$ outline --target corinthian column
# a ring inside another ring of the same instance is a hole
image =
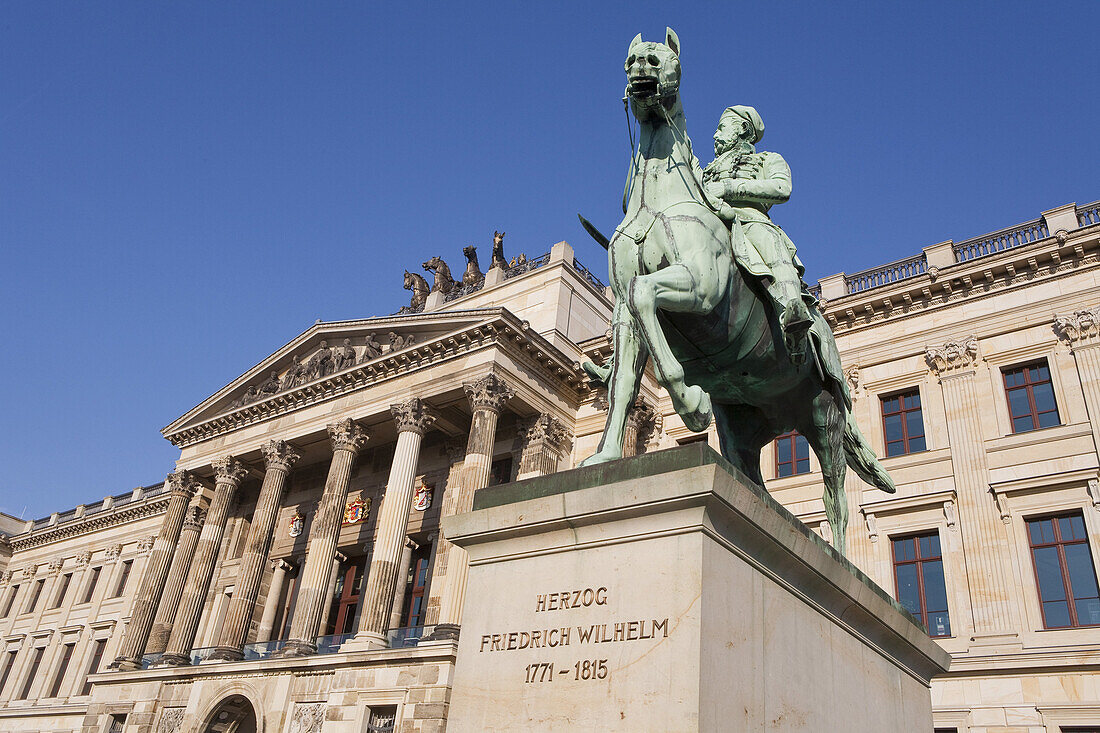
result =
[[[181,531],[187,507],[198,485],[194,477],[187,471],[177,471],[168,475],[170,495],[164,519],[153,546],[148,563],[132,608],[132,616],[121,645],[121,653],[112,664],[112,668],[128,671],[139,669],[169,570],[169,565]]]
[[[301,656],[316,653],[316,640],[324,607],[328,600],[327,591],[348,491],[348,483],[353,463],[359,451],[369,438],[367,432],[352,420],[346,419],[328,426],[333,448],[333,456],[320,503],[311,529],[305,566],[302,571],[297,600],[286,647],[281,651],[281,656]]]
[[[561,422],[547,413],[542,413],[530,424],[525,435],[517,479],[522,479],[555,473],[559,463],[568,451],[570,443],[569,433]]]
[[[942,347],[927,349],[926,358],[933,371],[939,376],[945,405],[954,477],[958,498],[958,516],[963,542],[967,549],[964,553],[975,637],[992,637],[1011,633],[1013,609],[1006,566],[1010,552],[1004,526],[989,490],[988,464],[981,430],[980,411],[975,383],[975,369],[978,359],[978,344],[974,336],[957,342],[949,342]]]
[[[471,511],[475,492],[488,485],[491,467],[497,422],[504,406],[514,395],[514,391],[497,374],[491,373],[475,382],[463,385],[473,412],[463,469],[454,499],[445,506],[450,509],[449,514],[461,514]],[[443,582],[438,621],[432,639],[456,639],[458,635],[468,572],[468,556],[465,550],[450,543],[441,535],[436,556],[436,571],[433,575],[434,582]]]
[[[398,429],[398,439],[377,527],[368,578],[356,636],[349,647],[386,646],[386,638],[395,590],[401,568],[401,555],[405,544],[409,513],[411,509],[419,453],[424,434],[437,418],[436,411],[417,397],[403,403],[392,405],[390,409]]]
[[[177,613],[184,586],[193,557],[199,534],[206,517],[206,509],[193,503],[188,509],[172,564],[145,653],[161,653],[165,651]]]
[[[282,440],[272,440],[262,447],[266,465],[266,471],[247,539],[235,590],[230,603],[225,622],[218,638],[217,647],[211,655],[212,659],[238,660],[243,658],[243,647],[246,641],[256,603],[264,569],[273,539],[275,523],[289,471],[300,456],[291,445]]]
[[[243,464],[231,455],[213,461],[216,481],[214,495],[198,540],[192,565],[181,597],[179,614],[173,627],[165,653],[158,662],[158,666],[176,666],[190,664],[190,657],[202,610],[209,588],[222,540],[230,506],[247,471]]]
[[[284,560],[280,559],[272,562],[272,575],[261,619],[258,628],[256,642],[266,642],[271,640],[275,622],[279,607],[287,572],[292,569],[291,565]]]
[[[638,455],[640,444],[648,441],[651,434],[656,425],[657,414],[654,409],[639,397],[628,411],[624,431],[623,457],[630,457]]]
[[[1093,430],[1094,448],[1100,453],[1100,307],[1091,309],[1077,311],[1066,316],[1056,317],[1053,330],[1070,345],[1083,391],[1087,413]]]

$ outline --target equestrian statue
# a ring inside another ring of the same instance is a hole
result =
[[[610,281],[616,298],[612,319],[613,356],[605,365],[584,364],[593,382],[608,387],[608,416],[598,451],[581,465],[593,465],[622,457],[625,423],[649,358],[653,359],[655,375],[689,430],[703,432],[715,419],[723,456],[751,480],[763,485],[759,451],[776,437],[794,429],[805,437],[821,462],[824,484],[824,503],[836,550],[845,553],[848,507],[844,491],[846,465],[867,483],[892,494],[896,488],[851,416],[851,400],[831,330],[800,283],[800,268],[788,239],[778,236],[765,207],[789,194],[789,180],[776,201],[757,201],[780,161],[763,159],[750,148],[764,128],[748,112],[732,111],[715,138],[716,154],[736,150],[705,176],[692,151],[679,94],[680,46],[676,33],[667,28],[665,43],[644,42],[640,34],[631,41],[626,60],[626,103],[638,122],[639,136],[623,198],[624,217],[609,241],[581,217],[587,231],[608,249]]]

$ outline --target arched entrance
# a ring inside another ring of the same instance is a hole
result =
[[[251,703],[247,698],[241,695],[232,695],[221,702],[214,710],[203,729],[203,733],[256,733],[257,727],[256,715]]]

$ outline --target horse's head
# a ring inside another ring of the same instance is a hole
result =
[[[406,269],[404,272],[404,280],[403,287],[406,289],[411,289],[413,282],[412,274]]]
[[[467,260],[476,260],[476,246],[470,245],[463,248],[463,252]]]
[[[437,255],[428,260],[423,263],[422,264],[423,269],[430,271],[435,270],[441,264],[441,260]]]
[[[667,110],[675,103],[678,93],[681,72],[679,60],[680,44],[675,32],[667,27],[665,43],[643,41],[639,33],[630,43],[625,64],[627,79],[626,95],[633,103],[636,110],[649,110],[662,103]]]
[[[502,245],[505,236],[505,232],[500,232],[494,231],[494,236],[493,240],[494,246],[498,246]]]

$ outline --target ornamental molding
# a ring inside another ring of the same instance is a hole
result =
[[[1100,263],[1100,253],[1097,249],[1096,233],[1082,237],[1075,236],[1062,242],[1056,237],[1051,237],[985,257],[953,265],[940,271],[935,279],[931,274],[905,279],[893,285],[874,288],[838,298],[824,305],[823,314],[833,330],[839,333],[859,330],[888,320],[901,321],[963,300],[976,301],[999,295],[1006,288],[1023,288],[1071,275]]]
[[[196,476],[191,472],[187,470],[179,470],[169,473],[167,476],[166,483],[171,494],[184,496],[188,499],[201,489],[202,484]]]
[[[860,365],[853,365],[844,369],[844,377],[849,387],[850,391],[854,392],[858,390],[860,385]]]
[[[933,347],[926,347],[926,361],[933,372],[938,375],[959,370],[976,365],[978,357],[978,342],[976,337],[970,336],[956,341],[950,341],[941,346]]]
[[[1071,345],[1075,345],[1080,342],[1095,340],[1100,334],[1100,307],[1090,309],[1078,310],[1064,316],[1056,316],[1053,323],[1053,329],[1057,335]]]
[[[86,568],[90,563],[92,555],[92,551],[86,550],[77,555],[77,564],[79,568]]]
[[[104,511],[67,521],[60,524],[27,533],[11,538],[13,552],[19,552],[51,543],[85,535],[112,527],[120,526],[161,514],[166,510],[169,499],[169,494],[159,494],[136,505],[128,504],[121,508]]]
[[[185,447],[322,402],[363,390],[421,369],[462,359],[483,349],[498,348],[545,380],[560,393],[578,404],[588,389],[579,366],[523,321],[502,307],[340,322],[316,325],[259,365],[163,429],[162,434],[177,447]],[[466,322],[458,329],[367,361],[362,361],[346,371],[303,384],[240,407],[215,407],[254,378],[305,342],[328,330],[374,329],[380,332],[392,326],[454,327],[459,318]]]
[[[320,733],[325,719],[327,708],[327,703],[296,703],[291,722],[290,733]]]
[[[525,444],[528,446],[541,443],[548,446],[561,453],[567,452],[572,442],[572,437],[567,427],[558,419],[547,413],[542,413],[529,422],[525,435]]]
[[[117,561],[121,553],[123,547],[122,544],[117,543],[109,546],[105,549],[106,562],[113,562]]]
[[[151,551],[156,539],[156,535],[153,535],[140,539],[137,544],[137,554],[141,556],[147,555]]]
[[[264,457],[265,465],[268,470],[275,469],[289,472],[293,466],[301,457],[296,448],[285,440],[272,440],[262,446],[261,451]]]
[[[492,411],[499,414],[505,405],[515,394],[515,390],[502,378],[495,372],[490,372],[484,376],[472,382],[463,384],[463,388],[473,410],[483,409]]]
[[[177,733],[181,729],[186,709],[185,707],[171,707],[165,708],[158,725],[157,729],[157,733]]]
[[[420,398],[414,397],[404,402],[390,405],[390,412],[397,426],[398,432],[414,432],[423,436],[439,416],[438,411]]]

